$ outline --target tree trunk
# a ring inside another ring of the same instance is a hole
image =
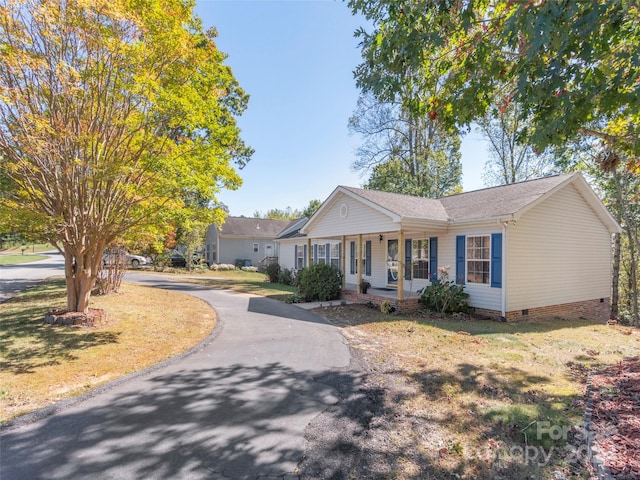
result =
[[[103,246],[99,245],[91,249],[86,249],[81,252],[75,252],[72,246],[66,244],[64,249],[65,263],[65,273],[67,297],[67,311],[86,313],[89,308],[89,304],[91,293],[94,287],[102,258]]]
[[[612,278],[611,303],[610,308],[610,319],[616,319],[618,315],[619,289],[620,263],[620,257],[621,253],[620,246],[620,234],[615,232],[613,242],[613,255]]]

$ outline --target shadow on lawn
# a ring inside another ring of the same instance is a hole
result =
[[[64,280],[56,280],[41,285],[7,302],[0,326],[0,350],[3,356],[2,369],[15,374],[32,373],[35,368],[47,365],[53,365],[76,359],[74,352],[100,345],[118,342],[119,333],[103,332],[75,327],[51,326],[43,323],[45,314],[53,308],[63,306],[65,301]],[[13,311],[10,306],[18,304],[19,308]]]

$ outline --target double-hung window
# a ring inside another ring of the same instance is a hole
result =
[[[299,270],[303,269],[305,264],[305,255],[304,257],[305,250],[305,246],[303,245],[298,245],[296,248],[296,269]]]
[[[317,247],[317,263],[320,264],[325,264],[326,262],[326,244],[318,244]]]
[[[423,239],[421,240],[412,240],[411,264],[412,278],[415,279],[429,279],[429,239]]]
[[[468,236],[466,239],[466,270],[468,283],[489,284],[490,278],[490,268],[491,264],[490,247],[490,236]]]
[[[340,269],[340,244],[336,243],[332,243],[330,246],[330,259],[331,265],[339,269]]]

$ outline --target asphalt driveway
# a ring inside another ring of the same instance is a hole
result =
[[[305,450],[304,430],[310,422],[338,400],[333,384],[336,376],[344,376],[343,381],[350,382],[348,369],[350,358],[349,348],[337,329],[312,312],[274,300],[189,284],[181,284],[153,275],[133,275],[128,279],[157,287],[180,291],[203,299],[215,308],[219,321],[212,335],[190,353],[107,385],[88,395],[61,403],[50,409],[24,417],[0,431],[0,478],[4,480],[33,479],[223,479],[296,478]]]

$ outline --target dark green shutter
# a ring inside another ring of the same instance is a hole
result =
[[[430,280],[432,282],[438,279],[438,275],[437,264],[438,260],[437,259],[437,251],[438,237],[431,237],[429,240],[429,258]]]
[[[465,258],[466,240],[465,236],[456,236],[456,283],[462,285],[465,283]]]
[[[366,241],[365,244],[365,261],[366,259],[365,275],[370,276],[371,276],[371,270],[372,272],[371,266],[372,246],[371,241]]]
[[[355,246],[355,242],[351,241],[353,242],[350,242],[350,272],[351,274],[355,274],[355,250],[356,250]]]
[[[404,263],[405,261],[404,278],[406,280],[411,280],[412,276],[412,239],[405,239],[405,256]]]
[[[491,287],[501,288],[502,284],[502,233],[491,234]]]

